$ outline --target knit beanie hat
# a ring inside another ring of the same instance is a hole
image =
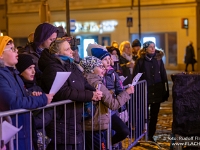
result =
[[[145,41],[147,42],[143,43],[143,47],[144,49],[148,48],[149,45],[153,43],[154,44],[156,44],[152,41]]]
[[[132,43],[132,47],[140,46],[141,48],[141,42],[137,39],[135,39]]]
[[[100,48],[105,50],[107,49],[103,46],[96,44],[98,43],[91,44],[92,43],[88,44],[88,46],[86,50],[88,54],[88,56],[92,56],[92,51],[91,53],[92,48]]]
[[[5,47],[9,41],[13,41],[13,39],[11,37],[7,36],[0,36],[0,56],[1,56],[5,48]]]
[[[34,65],[33,58],[31,55],[25,54],[19,54],[18,57],[18,63],[16,65],[17,70],[21,73],[20,74],[28,68],[29,66]]]
[[[36,29],[35,28],[34,36],[34,40],[33,42],[35,43],[36,47],[38,47],[51,36],[54,32],[58,33],[58,31],[57,27],[54,26],[48,23],[43,23],[39,25],[38,25]]]
[[[86,57],[80,61],[80,66],[85,70],[83,71],[89,73],[93,71],[95,67],[103,66],[102,61],[99,59],[93,56],[88,56]]]

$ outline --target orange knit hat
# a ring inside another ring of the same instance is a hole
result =
[[[11,37],[7,36],[0,36],[0,56],[1,56],[3,52],[5,47],[9,41],[13,41],[13,39]]]

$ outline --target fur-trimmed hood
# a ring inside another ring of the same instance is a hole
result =
[[[163,50],[159,49],[156,49],[155,54],[156,52],[156,56],[153,58],[156,58],[158,60],[163,59],[161,58],[165,55]],[[140,58],[144,58],[147,53],[146,50],[142,49],[141,48],[138,52],[138,60]]]

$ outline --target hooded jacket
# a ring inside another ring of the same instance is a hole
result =
[[[61,88],[55,95],[53,101],[70,100],[75,101],[76,108],[76,116],[75,116],[74,111],[74,103],[70,103],[66,105],[66,118],[64,118],[64,108],[63,106],[57,107],[57,109],[56,116],[57,114],[56,126],[57,144],[65,144],[65,136],[67,137],[66,142],[68,144],[77,144],[83,142],[82,128],[82,124],[81,119],[82,121],[83,107],[83,102],[87,102],[92,100],[94,88],[90,85],[88,83],[84,77],[82,73],[78,68],[76,64],[69,61],[65,61],[65,62],[61,60],[54,55],[49,54],[49,50],[45,49],[42,53],[38,63],[39,67],[39,68],[43,73],[41,80],[42,85],[42,89],[48,94],[55,78],[57,72],[71,72],[71,74],[68,79]],[[51,138],[53,143],[55,142],[54,139],[54,121],[53,119],[47,127],[47,135]],[[66,134],[65,131],[65,122],[66,124]],[[75,142],[75,134],[77,139]],[[76,117],[76,121],[75,123],[75,118],[73,118]],[[76,126],[76,130],[75,132],[75,128]]]
[[[141,76],[140,80],[146,80],[147,82],[148,99],[148,103],[159,103],[167,100],[169,96],[169,90],[167,76],[166,72],[162,58],[164,56],[164,52],[161,50],[156,50],[154,56],[151,58],[148,57],[147,54],[146,50],[142,49],[139,52],[139,56],[136,62],[133,73],[134,75],[134,76],[138,74],[136,73],[143,73],[142,78]]]
[[[38,84],[40,85],[40,79],[42,72],[39,70],[38,65],[38,61],[40,57],[42,50],[38,47],[45,41],[54,33],[58,33],[58,28],[48,23],[43,23],[39,25],[38,25],[36,29],[35,28],[34,37],[34,41],[32,43],[28,43],[24,48],[19,49],[18,53],[28,54],[32,56],[33,57],[33,61],[35,65],[36,75],[36,79]]]
[[[130,98],[129,94],[125,91],[122,92],[115,97],[113,97],[113,95],[105,86],[102,82],[102,78],[95,74],[91,73],[86,73],[85,76],[88,82],[94,87],[101,85],[100,86],[100,91],[102,91],[103,95],[102,99],[96,105],[96,110],[93,118],[93,123],[92,121],[92,119],[86,120],[85,123],[85,130],[88,131],[92,131],[92,124],[93,124],[93,130],[95,131],[108,129],[110,120],[109,117],[111,115],[107,114],[109,113],[108,108],[112,110],[116,110],[123,106]]]

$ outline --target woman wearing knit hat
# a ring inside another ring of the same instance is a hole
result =
[[[39,70],[38,65],[38,61],[42,52],[44,49],[48,49],[50,45],[57,37],[58,32],[58,28],[48,23],[42,23],[37,26],[34,32],[34,37],[33,42],[32,42],[25,46],[25,48],[19,49],[19,54],[22,53],[31,55],[35,64],[36,74],[36,80],[39,85],[40,83],[41,71]]]
[[[91,123],[92,123],[91,119],[85,120],[85,127],[86,133],[85,131],[86,141],[86,149],[88,150],[92,150],[92,131],[94,131],[93,133],[95,137],[93,139],[98,141],[93,141],[93,142],[97,144],[94,144],[94,148],[95,150],[99,150],[100,149],[99,144],[103,145],[102,144],[105,139],[102,135],[101,139],[99,139],[100,135],[99,134],[99,130],[107,130],[109,126],[109,121],[110,123],[108,112],[109,114],[108,107],[112,110],[116,110],[118,109],[126,103],[130,98],[129,94],[132,94],[134,91],[134,87],[132,86],[127,89],[119,94],[115,97],[114,98],[112,93],[107,89],[103,83],[103,79],[105,71],[105,69],[103,66],[102,61],[97,58],[93,56],[89,56],[84,58],[84,59],[80,61],[80,65],[82,66],[84,70],[84,74],[87,80],[92,86],[96,88],[98,86],[100,87],[100,91],[102,91],[103,95],[102,99],[97,106],[99,106],[98,107],[94,113],[93,122],[93,127]],[[104,143],[105,145],[106,147],[106,143]],[[100,111],[98,110],[101,109]],[[101,112],[100,114],[98,113]]]
[[[76,102],[76,107],[74,111],[74,103],[66,104],[66,117],[64,114],[63,107],[58,107],[57,115],[59,119],[53,120],[50,123],[46,128],[47,134],[52,140],[50,144],[47,148],[47,150],[54,150],[56,146],[60,150],[65,150],[65,145],[67,149],[72,149],[77,148],[77,150],[82,150],[83,148],[82,120],[83,103],[85,102],[101,100],[102,92],[96,89],[90,85],[88,83],[84,77],[78,65],[74,63],[73,52],[70,47],[69,43],[67,42],[65,38],[59,38],[52,43],[49,49],[45,49],[41,55],[38,64],[40,69],[43,73],[41,78],[42,88],[45,92],[49,92],[52,85],[57,72],[71,72],[71,73],[68,79],[54,97],[54,101],[59,101],[69,99]],[[56,131],[52,131],[55,129],[55,121],[58,121],[56,125]],[[57,139],[57,146],[55,143],[55,138]],[[76,141],[76,146],[74,142],[74,141]],[[55,132],[56,132],[56,137],[55,136]]]
[[[111,91],[116,95],[117,95],[124,91],[124,88],[122,82],[119,77],[119,75],[113,70],[115,69],[111,67],[111,55],[103,46],[95,44],[89,44],[87,50],[91,55],[96,57],[100,59],[101,60],[103,64],[105,69],[106,69],[106,73],[104,77],[104,81],[103,84]],[[112,111],[111,116],[112,122],[111,120],[112,124],[111,128],[115,131],[115,133],[112,137],[112,143],[113,145],[116,144],[126,138],[129,134],[129,130],[125,123],[122,121],[116,113],[118,111]],[[122,112],[126,110],[126,106],[125,105],[120,108],[120,112]]]
[[[148,81],[147,82],[147,88],[148,94],[147,96],[149,108],[149,123],[148,136],[150,141],[154,141],[153,137],[156,131],[156,125],[161,102],[163,102],[167,100],[169,96],[169,90],[167,77],[166,72],[162,58],[164,56],[164,52],[161,50],[155,48],[155,43],[151,41],[148,41],[143,44],[143,48],[139,51],[139,53],[134,70],[134,76],[138,73],[143,73],[141,78],[139,79]]]
[[[23,82],[20,77],[19,78],[18,72],[15,68],[16,63],[17,65],[18,60],[18,56],[17,51],[18,51],[14,46],[13,39],[7,36],[1,36],[0,39],[0,82],[1,80],[0,89],[0,111],[6,111],[10,110],[23,108],[26,109],[34,109],[38,107],[42,107],[51,102],[52,98],[53,98],[53,94],[42,94],[38,96],[27,96],[26,90],[25,90]],[[31,137],[29,127],[30,129],[30,114],[28,113],[18,114],[18,126],[23,126],[23,128],[19,131],[18,138],[18,149],[23,150],[31,149]],[[17,126],[16,125],[16,117],[12,116],[13,125]],[[16,145],[14,145],[14,146],[16,150]]]

